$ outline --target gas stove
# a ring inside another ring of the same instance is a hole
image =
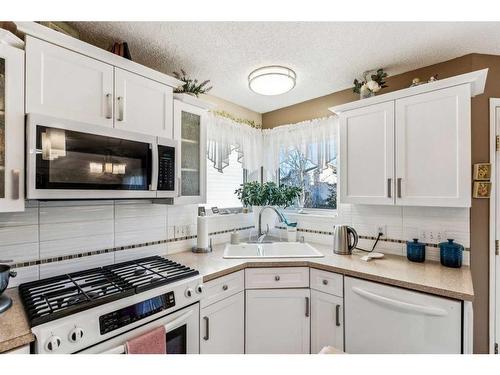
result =
[[[34,334],[36,338],[34,349],[35,353],[74,353],[97,344],[192,304],[198,302],[203,291],[202,281],[198,271],[161,257],[155,256],[53,277],[19,285],[19,292]]]

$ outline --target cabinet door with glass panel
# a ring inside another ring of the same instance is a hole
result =
[[[0,212],[24,211],[24,51],[10,46],[0,44]]]
[[[175,203],[180,204],[197,204],[206,202],[206,126],[205,121],[206,109],[195,106],[178,100],[174,100],[174,139],[179,140],[178,156],[179,164],[178,179],[179,189],[178,187],[179,196],[175,199]]]

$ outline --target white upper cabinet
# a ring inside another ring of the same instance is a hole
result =
[[[396,203],[402,205],[413,205],[463,207],[471,207],[471,144],[470,111],[470,85],[462,85],[400,99],[395,101],[396,115]]]
[[[471,207],[471,96],[483,93],[487,74],[486,69],[414,87],[330,108],[340,116],[340,167],[339,174],[341,203],[374,204],[416,206]]]
[[[112,127],[113,123],[113,66],[26,35],[26,112],[50,115],[56,117]]]
[[[392,189],[392,182],[394,178],[394,102],[386,102],[345,112],[340,115],[340,167],[339,171],[340,191],[340,202],[345,203],[376,204],[392,204],[394,201]]]
[[[130,131],[172,139],[173,135],[173,90],[172,86],[156,79],[163,75],[145,68],[140,72],[151,73],[154,79],[124,69],[57,45],[26,35],[26,112],[43,114],[58,118],[123,129]],[[138,70],[138,65],[120,57],[122,65]],[[87,47],[85,43],[76,40],[75,48]],[[106,56],[99,56],[104,59],[113,54],[103,51]],[[84,52],[93,50],[84,48]],[[165,76],[165,80],[172,77]]]
[[[24,211],[24,133],[24,51],[7,45],[0,44],[0,212]]]
[[[206,203],[206,177],[207,159],[206,155],[207,149],[206,120],[207,109],[176,99],[174,99],[174,139],[179,141],[177,158],[180,160],[178,174],[179,197],[174,199],[176,204],[201,204]],[[191,101],[198,100],[193,98]]]
[[[173,104],[173,91],[171,87],[124,70],[119,68],[115,68],[115,127],[128,130],[171,139],[173,136],[173,120],[172,116]]]

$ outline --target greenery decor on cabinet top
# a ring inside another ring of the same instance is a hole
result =
[[[207,86],[210,82],[210,80],[206,80],[200,83],[199,84],[198,79],[194,79],[188,76],[186,72],[182,69],[180,69],[180,73],[178,72],[173,72],[174,77],[184,82],[184,84],[173,91],[176,93],[183,93],[192,95],[197,97],[201,94],[204,94],[208,92],[213,88],[212,86],[208,87]]]
[[[264,206],[268,205],[277,206],[285,208],[293,205],[302,193],[302,189],[298,187],[288,186],[280,186],[273,182],[267,182],[262,184],[258,182],[249,182],[241,185],[241,187],[234,192],[238,197],[244,206]]]

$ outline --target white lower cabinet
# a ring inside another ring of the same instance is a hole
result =
[[[242,291],[232,296],[221,300],[201,309],[200,314],[200,354],[244,354],[244,292]]]
[[[246,290],[246,354],[310,354],[310,289],[259,289],[259,290]]]
[[[311,354],[319,353],[324,346],[331,346],[342,351],[344,350],[344,319],[343,298],[321,292],[315,290],[311,290]]]

